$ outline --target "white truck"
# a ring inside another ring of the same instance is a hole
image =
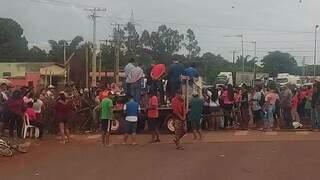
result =
[[[217,77],[216,80],[216,87],[222,86],[228,84],[234,85],[233,84],[233,77],[232,72],[220,72]]]
[[[277,83],[281,85],[281,86],[288,85],[293,85],[300,86],[302,85],[302,81],[300,77],[299,76],[291,75],[288,73],[279,73],[276,79]]]
[[[269,74],[267,73],[256,73],[256,78],[254,78],[254,73],[252,72],[236,72],[235,74],[235,78],[233,78],[233,73],[231,72],[220,72],[216,80],[216,86],[224,85],[228,84],[237,85],[245,84],[249,86],[257,84],[263,84],[265,80],[269,77]],[[235,79],[235,84],[234,82]]]

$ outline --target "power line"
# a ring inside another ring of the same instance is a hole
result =
[[[96,41],[96,18],[101,17],[96,14],[99,12],[105,12],[106,10],[106,8],[101,8],[96,7],[92,8],[87,8],[83,10],[88,11],[92,13],[88,16],[92,19],[93,23],[93,45],[92,62],[92,80],[91,85],[92,87],[96,87],[97,83],[96,82],[96,49],[97,48]]]

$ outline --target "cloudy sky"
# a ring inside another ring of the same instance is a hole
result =
[[[98,21],[97,33],[98,39],[107,39],[111,34],[112,29],[111,22],[124,23],[128,21],[132,10],[134,11],[134,17],[137,24],[137,29],[140,33],[143,29],[154,30],[160,25],[165,24],[182,32],[186,32],[189,27],[194,30],[203,53],[208,51],[224,56],[228,61],[232,59],[232,50],[240,51],[241,47],[240,38],[234,37],[223,37],[227,35],[236,35],[243,34],[245,43],[244,46],[245,54],[253,55],[253,45],[247,42],[257,41],[257,53],[260,59],[270,51],[275,50],[281,50],[293,54],[301,65],[303,56],[305,56],[307,64],[311,64],[313,60],[314,34],[315,24],[320,24],[320,0],[0,0],[0,17],[7,17],[16,20],[23,28],[30,45],[35,44],[46,49],[48,39],[71,39],[77,35],[81,35],[88,41],[92,39],[92,23],[88,17],[88,12],[84,11],[84,7],[97,7],[106,8],[108,12],[101,12]]]

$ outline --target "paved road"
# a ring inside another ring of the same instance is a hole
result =
[[[18,154],[12,158],[0,158],[0,179],[7,180],[87,180],[91,179],[130,180],[192,180],[196,179],[207,180],[234,180],[251,180],[284,180],[319,179],[320,155],[320,141],[315,139],[316,135],[320,140],[320,134],[310,134],[290,132],[283,135],[271,135],[265,134],[255,135],[256,133],[235,132],[229,134],[230,141],[226,142],[215,140],[210,141],[211,136],[228,137],[215,133],[211,133],[207,134],[207,142],[198,143],[200,142],[192,143],[187,136],[186,150],[182,151],[175,150],[172,144],[165,140],[165,143],[159,144],[147,144],[134,147],[132,146],[116,145],[111,148],[104,148],[97,143],[97,139],[92,136],[89,138],[79,137],[75,137],[73,143],[66,145],[58,144],[56,139],[52,139],[43,141],[32,146],[29,153],[25,154]],[[269,138],[267,141],[259,141],[260,136],[265,136]],[[138,141],[143,141],[148,137],[140,136]],[[113,137],[114,142],[120,139],[119,137]],[[250,141],[242,140],[245,135]],[[301,136],[307,140],[300,140]],[[163,139],[169,139],[168,136]],[[297,137],[295,140],[291,137]]]

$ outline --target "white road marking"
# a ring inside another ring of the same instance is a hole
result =
[[[276,132],[265,132],[265,135],[270,135],[271,136],[278,135],[278,133]]]
[[[238,131],[233,134],[236,136],[243,136],[248,134],[248,131]]]

